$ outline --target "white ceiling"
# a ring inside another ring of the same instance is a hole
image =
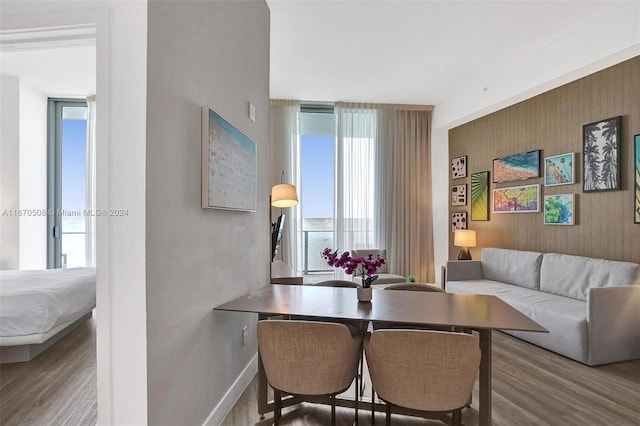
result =
[[[640,46],[640,32],[638,0],[604,1],[519,1],[343,0],[267,0],[271,15],[271,98],[297,99],[311,101],[347,101],[435,105],[448,122],[457,119],[470,111],[470,104],[495,104],[511,97],[511,102],[517,101],[526,90],[555,79],[629,44]],[[95,46],[86,46],[0,53],[1,74],[17,75],[30,85],[49,96],[82,96],[95,93]],[[633,39],[601,46],[599,40],[614,37],[616,32]],[[623,14],[628,13],[630,3],[636,16],[627,19],[626,32]],[[617,29],[603,34],[607,17]],[[577,45],[583,50],[594,50],[590,55],[568,49]],[[513,82],[514,74],[524,81]]]
[[[436,105],[445,105],[474,91],[490,92],[512,77],[504,74],[518,63],[524,66],[530,58],[544,58],[543,52],[553,52],[556,59],[545,64],[533,64],[530,84],[542,84],[544,79],[552,79],[587,62],[572,51],[557,52],[585,33],[598,33],[602,21],[618,9],[638,1],[431,1],[427,0],[393,1],[267,0],[271,13],[271,97],[312,101],[347,101]],[[628,32],[637,45],[640,36],[634,36],[633,27]],[[564,57],[577,56],[563,68]],[[637,15],[631,19],[639,34]],[[546,71],[559,68],[546,77]],[[595,42],[593,55],[599,47]],[[585,37],[584,42],[592,43]]]
[[[21,50],[10,52],[0,52],[0,70],[3,75],[18,76],[21,81],[47,96],[52,97],[84,97],[96,93],[96,54],[95,45],[76,47],[53,48],[30,50]]]

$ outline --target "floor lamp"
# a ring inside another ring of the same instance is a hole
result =
[[[282,209],[295,206],[299,203],[295,186],[294,185],[282,183],[284,179],[284,171],[281,178],[281,183],[274,186],[272,188],[270,196],[269,218],[271,233],[271,239],[270,244],[271,250],[270,257],[270,280],[271,278],[271,267],[273,260],[273,243],[274,233],[279,231],[273,227],[275,226],[272,219],[272,213],[271,206]],[[274,238],[278,238],[276,234]]]

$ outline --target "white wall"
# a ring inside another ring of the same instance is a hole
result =
[[[269,11],[264,1],[151,1],[149,5],[147,131],[147,248],[148,374],[149,424],[218,424],[256,371],[256,315],[213,312],[213,307],[268,283],[269,247],[268,201],[269,193]],[[201,108],[208,105],[258,144],[258,212],[239,212],[200,208]],[[256,123],[248,118],[248,101],[256,106]],[[242,346],[242,329],[249,326],[250,339],[246,346]]]
[[[4,30],[92,23],[96,25],[97,85],[96,93],[99,111],[97,121],[97,207],[128,209],[129,215],[124,217],[100,217],[97,221],[97,360],[98,425],[141,425],[147,423],[145,227],[146,79],[147,2],[143,0],[129,1],[5,1],[0,10],[0,27]]]
[[[20,87],[20,106],[19,110],[20,142],[20,152],[19,171],[20,179],[20,209],[39,212],[46,211],[47,207],[47,97],[22,81]],[[19,226],[20,248],[19,269],[45,269],[47,265],[47,219],[46,215],[37,214],[30,216],[21,216]]]
[[[434,231],[434,261],[436,277],[436,282],[441,284],[441,267],[446,265],[448,258],[448,248],[450,227],[448,178],[450,171],[448,160],[449,156],[448,139],[448,130],[436,130],[432,131],[431,140],[432,184],[432,202]],[[438,112],[434,110],[434,120]],[[444,162],[442,159],[448,159]]]
[[[1,174],[0,185],[0,269],[19,269],[19,218],[18,214],[19,204],[19,153],[20,132],[19,117],[20,95],[20,83],[18,78],[2,75],[0,82],[0,169]]]

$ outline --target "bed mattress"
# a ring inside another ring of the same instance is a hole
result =
[[[19,336],[26,336],[47,333],[58,325],[72,321],[91,311],[96,305],[96,279],[95,268],[70,268],[67,269],[35,270],[31,271],[23,270],[0,271],[0,341],[4,338]]]

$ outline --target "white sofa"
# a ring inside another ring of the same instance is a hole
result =
[[[448,293],[465,293],[494,295],[545,327],[550,333],[540,333],[513,331],[506,332],[527,341],[591,366],[640,358],[640,264],[551,253],[543,253],[485,247],[482,251],[482,261],[453,261],[447,263],[447,280],[445,288]]]

